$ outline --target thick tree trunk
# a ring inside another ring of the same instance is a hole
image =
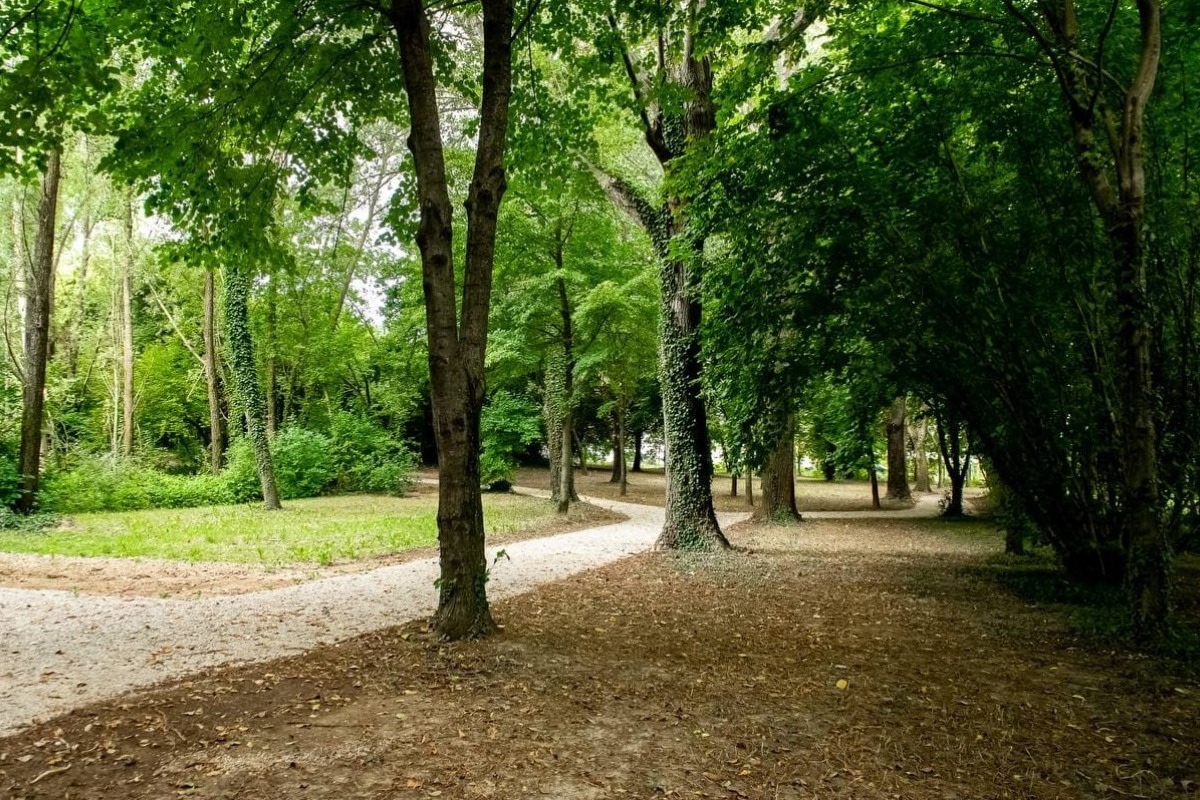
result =
[[[224,439],[224,427],[221,413],[216,328],[215,274],[211,269],[205,269],[204,280],[203,315],[203,343],[204,347],[203,360],[207,396],[210,432],[210,472],[215,475],[221,471]]]
[[[133,199],[132,195],[125,199],[125,242],[126,248],[121,278],[122,366],[122,438],[121,453],[126,458],[132,457],[134,440],[134,355],[132,305],[132,275],[134,268],[134,232]]]
[[[16,505],[18,511],[28,514],[35,511],[40,478],[44,394],[49,346],[49,331],[52,302],[51,294],[59,187],[61,179],[61,155],[56,149],[49,154],[41,185],[35,246],[27,289],[25,312],[23,407],[18,467],[21,483]]]
[[[927,444],[928,436],[928,418],[922,414],[918,422],[912,429],[912,437],[914,445],[915,463],[915,491],[923,493],[931,493]]]
[[[255,453],[265,509],[276,510],[281,508],[280,498],[273,467],[265,421],[265,404],[258,376],[249,321],[248,306],[250,287],[249,277],[236,267],[229,267],[225,273],[225,322],[230,350],[233,385],[245,414],[248,437]]]
[[[484,364],[498,211],[506,185],[503,163],[511,88],[513,0],[483,0],[483,81],[474,174],[467,193],[467,225],[461,317],[457,306],[452,227],[453,208],[449,196],[429,24],[421,0],[394,0],[388,13],[397,38],[410,118],[409,146],[414,158],[420,214],[417,242],[421,254],[435,435],[439,456],[439,552],[438,607],[433,619],[433,630],[443,639],[459,639],[487,635],[495,629],[486,594],[487,573],[480,482],[480,414],[484,397]]]
[[[755,515],[759,518],[782,523],[798,521],[800,517],[796,504],[795,480],[794,421],[793,415],[789,413],[778,441],[770,455],[762,472],[761,489],[762,503]]]
[[[911,492],[908,484],[906,452],[906,399],[901,395],[895,399],[892,405],[888,422],[886,427],[888,467],[886,498],[890,500],[911,500]]]
[[[633,462],[630,471],[637,473],[642,472],[642,452],[644,432],[639,430],[635,433],[634,440],[634,451]]]

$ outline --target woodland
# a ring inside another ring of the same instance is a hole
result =
[[[0,0],[0,186],[4,362],[0,377],[0,495],[5,529],[34,538],[76,513],[260,503],[269,510],[315,495],[411,492],[421,464],[436,465],[439,575],[432,633],[440,641],[484,638],[497,630],[488,599],[483,496],[513,486],[520,467],[542,463],[555,508],[569,514],[587,460],[607,462],[620,497],[646,460],[664,468],[664,521],[656,549],[737,555],[714,510],[713,476],[758,493],[756,519],[778,525],[797,524],[797,470],[828,481],[859,478],[892,502],[944,482],[943,516],[963,518],[968,479],[983,481],[1008,554],[1051,553],[1048,579],[1118,591],[1129,640],[1150,644],[1177,635],[1175,561],[1200,546],[1200,191],[1197,154],[1200,5],[1188,0],[870,0],[866,2],[523,0],[213,0],[201,4],[120,0]]]

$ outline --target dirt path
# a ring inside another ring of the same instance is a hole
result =
[[[360,573],[341,575],[249,594],[193,599],[91,596],[61,591],[0,588],[0,736],[12,733],[29,723],[138,688],[224,664],[260,662],[300,652],[426,616],[434,610],[437,559],[427,558]],[[662,526],[663,509],[596,499],[595,504],[629,517],[623,522],[489,548],[488,559],[493,563],[488,595],[497,600],[649,549]],[[733,524],[746,515],[722,515],[722,524]],[[508,557],[496,560],[501,548]]]

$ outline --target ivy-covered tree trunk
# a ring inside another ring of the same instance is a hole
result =
[[[904,396],[899,396],[893,401],[886,427],[888,467],[886,498],[890,500],[911,500],[911,492],[908,484],[906,450],[906,400]]]
[[[54,264],[54,252],[59,188],[61,180],[61,154],[56,149],[49,154],[41,185],[34,251],[27,283],[25,313],[22,420],[18,467],[20,476],[20,489],[16,504],[18,512],[29,514],[35,510],[39,485],[46,372],[49,350],[50,323]]]
[[[550,472],[551,501],[557,506],[561,501],[562,477],[562,465],[567,463],[568,473],[569,499],[573,502],[578,502],[579,498],[575,489],[573,465],[569,446],[564,452],[563,436],[562,401],[565,390],[565,373],[564,360],[561,352],[554,352],[548,358],[546,363],[543,396],[543,416],[547,433],[547,448]]]
[[[134,359],[132,292],[132,276],[135,261],[134,244],[134,219],[133,210],[134,198],[131,192],[124,200],[125,251],[122,266],[120,290],[121,294],[121,339],[122,361],[122,438],[121,453],[126,458],[130,458],[133,452],[134,438],[134,413],[135,409],[134,386]]]
[[[270,510],[281,509],[280,498],[273,467],[265,418],[265,405],[256,365],[248,311],[250,279],[239,267],[231,266],[225,269],[224,290],[226,334],[230,350],[233,386],[245,414],[247,435],[255,454],[265,509]]]
[[[421,255],[435,439],[439,457],[439,497],[438,520],[439,554],[438,604],[432,627],[440,638],[452,640],[483,636],[496,630],[486,595],[487,572],[480,478],[480,415],[485,394],[484,365],[498,213],[506,185],[504,159],[512,82],[513,0],[482,0],[483,76],[475,166],[467,197],[467,235],[460,316],[456,294],[453,236],[453,208],[449,193],[429,22],[421,0],[395,0],[386,13],[397,37],[410,121],[409,147],[414,159],[420,217],[416,240]]]
[[[762,472],[761,488],[762,502],[755,516],[760,519],[783,523],[798,521],[800,517],[796,504],[795,478],[794,418],[789,412],[779,435],[777,444],[769,456]]]
[[[927,444],[928,436],[928,418],[922,413],[914,426],[910,430],[914,448],[915,474],[915,491],[922,493],[931,493]]]
[[[224,427],[222,418],[216,334],[216,306],[215,275],[212,269],[205,269],[204,276],[203,319],[203,366],[206,384],[210,434],[209,467],[211,474],[216,475],[221,471],[224,439]]]

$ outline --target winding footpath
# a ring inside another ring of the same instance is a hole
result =
[[[291,586],[247,594],[195,599],[82,595],[64,591],[0,588],[0,737],[70,710],[212,667],[272,660],[430,615],[435,607],[436,558],[426,558],[364,572],[328,577]],[[628,517],[619,523],[504,545],[507,558],[496,559],[497,547],[489,548],[489,597],[498,600],[650,549],[662,527],[665,512],[659,507],[584,497],[589,502]],[[928,517],[937,513],[936,501],[925,500],[908,510],[876,512],[808,512],[810,519]],[[748,519],[746,513],[719,514],[722,527]]]

